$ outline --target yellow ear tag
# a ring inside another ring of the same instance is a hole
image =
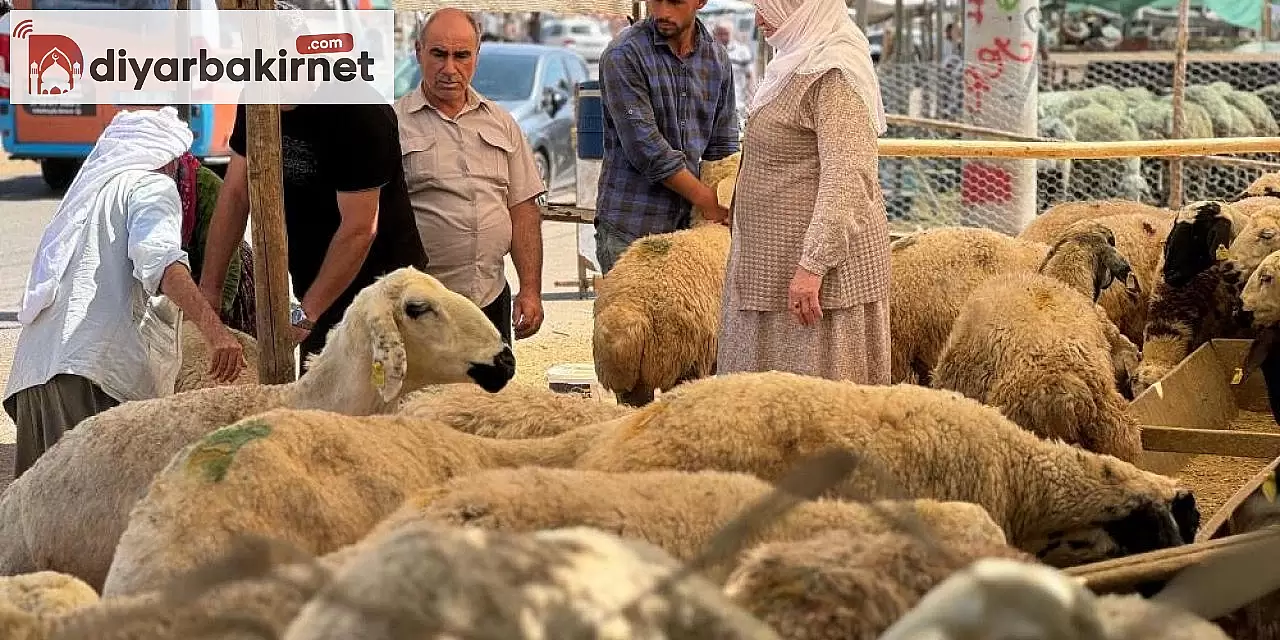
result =
[[[1273,471],[1264,481],[1261,486],[1261,490],[1268,501],[1275,502],[1277,494],[1277,483],[1275,474]]]
[[[1228,260],[1230,257],[1230,253],[1228,249],[1225,245],[1219,245],[1219,246],[1216,252],[1216,259],[1219,261]]]
[[[372,363],[372,373],[371,378],[373,386],[380,388],[385,385],[385,371],[382,363],[377,361]]]
[[[1235,368],[1232,379],[1231,385],[1239,385],[1243,377],[1243,372],[1241,368]]]

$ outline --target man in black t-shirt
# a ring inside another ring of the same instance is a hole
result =
[[[338,322],[357,292],[372,283],[379,276],[407,265],[426,270],[427,258],[418,234],[403,174],[397,120],[392,107],[385,104],[309,104],[281,107],[283,193],[289,269],[303,311],[292,316],[295,343],[301,344],[303,360],[322,349],[327,332]],[[200,286],[209,300],[220,300],[226,264],[243,235],[248,216],[245,108],[240,104],[230,142],[232,156],[210,226]]]

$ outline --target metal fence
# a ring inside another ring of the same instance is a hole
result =
[[[1035,68],[1024,80],[1038,79],[1037,132],[1017,132],[1018,108],[1007,105],[993,118],[990,99],[980,120],[985,127],[1055,139],[1082,141],[1160,140],[1172,137],[1172,55],[1163,60],[1092,61],[1076,64],[1053,64]],[[1009,181],[982,168],[990,163],[943,158],[881,158],[881,179],[891,222],[901,230],[955,224],[1001,228],[1007,216],[997,203],[1008,197]],[[1189,62],[1184,107],[1184,138],[1280,136],[1280,60],[1224,56],[1214,60]],[[877,68],[887,113],[966,124],[977,122],[972,105],[984,95],[1008,96],[1020,91],[1016,74],[1003,75],[990,65],[969,65],[956,61],[951,65],[887,63]],[[1115,160],[1036,160],[1036,212],[1063,201],[1126,198],[1164,207],[1169,202],[1170,159],[1134,158]],[[1261,173],[1280,169],[1280,154],[1248,154],[1219,160],[1188,158],[1183,160],[1183,201],[1229,198],[1237,194]],[[885,138],[970,138],[981,137],[924,126],[892,124]]]

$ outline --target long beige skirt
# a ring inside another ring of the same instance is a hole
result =
[[[723,312],[716,367],[716,373],[780,371],[838,380],[847,380],[862,384],[889,384],[891,369],[888,299],[842,309],[824,309],[822,318],[813,325],[803,326],[786,311],[738,311],[726,306]]]

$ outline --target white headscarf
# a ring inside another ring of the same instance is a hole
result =
[[[748,113],[753,113],[773,100],[794,75],[822,74],[831,69],[839,69],[862,97],[877,126],[877,135],[885,132],[886,124],[878,79],[871,59],[869,41],[848,15],[845,3],[841,0],[754,0],[763,17],[777,29],[766,41],[775,48],[775,54],[766,67],[762,80],[753,97]]]
[[[73,256],[83,241],[84,231],[92,214],[99,190],[112,179],[129,170],[154,170],[166,165],[188,150],[194,137],[187,124],[179,119],[173,106],[156,110],[120,111],[102,133],[71,184],[43,235],[30,272],[18,317],[21,324],[30,324],[41,311],[53,302],[60,282]]]

